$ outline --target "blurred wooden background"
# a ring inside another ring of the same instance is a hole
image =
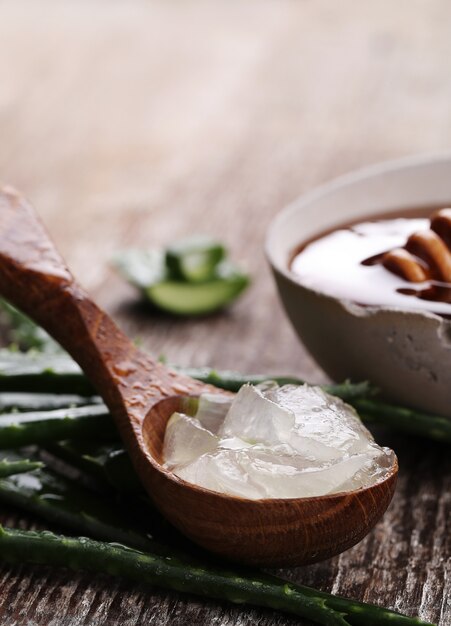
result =
[[[442,151],[451,147],[450,3],[445,0],[361,3],[356,0],[247,0],[243,2],[190,0],[158,1],[11,1],[0,1],[0,180],[17,186],[35,203],[78,278],[132,336],[140,336],[147,347],[179,364],[210,365],[244,370],[293,372],[316,382],[325,379],[297,342],[280,308],[263,254],[264,233],[272,217],[297,195],[337,175],[373,162],[414,153]],[[402,464],[398,495],[384,519],[364,542],[331,562],[283,573],[288,577],[338,593],[382,604],[444,624],[451,623],[450,564],[451,460],[445,447],[382,434],[382,440],[396,447]],[[1,569],[0,622],[6,626],[86,626],[151,624],[284,625],[304,623],[275,613],[231,607],[90,576],[26,568]],[[160,245],[191,232],[206,232],[221,237],[254,275],[253,287],[229,312],[206,319],[182,321],[159,316],[148,318],[134,304],[134,293],[107,269],[112,252],[129,245]],[[20,516],[3,512],[2,519],[27,525]]]

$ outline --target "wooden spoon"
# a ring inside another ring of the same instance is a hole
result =
[[[143,484],[157,507],[185,535],[208,550],[235,561],[260,565],[302,565],[331,557],[354,545],[366,535],[385,511],[393,495],[397,476],[397,461],[386,480],[371,487],[352,492],[310,498],[252,500],[216,493],[185,482],[162,467],[162,448],[166,424],[173,411],[184,409],[184,396],[218,390],[175,372],[155,361],[136,347],[94,303],[77,284],[49,238],[32,207],[13,188],[0,189],[0,294],[45,328],[71,355],[80,365],[108,406]]]

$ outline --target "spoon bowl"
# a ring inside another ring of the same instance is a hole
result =
[[[189,399],[204,392],[225,394],[224,391],[186,377],[157,362],[136,347],[78,285],[53,245],[31,206],[14,190],[5,187],[0,193],[0,294],[46,329],[80,365],[109,408],[139,477],[154,503],[173,525],[199,545],[227,559],[254,565],[300,565],[328,558],[352,546],[365,536],[385,511],[393,495],[398,470],[396,459],[386,479],[370,487],[350,492],[310,498],[251,500],[211,491],[183,481],[164,467],[162,453],[166,423],[174,411],[190,411],[193,404]]]
[[[230,560],[261,566],[292,566],[306,564],[326,559],[347,549],[362,539],[374,525],[390,503],[396,483],[397,463],[388,479],[371,487],[347,493],[340,493],[319,497],[252,500],[211,491],[182,480],[164,467],[162,454],[165,430],[169,419],[175,411],[191,414],[193,405],[187,397],[173,396],[161,400],[154,405],[145,418],[143,424],[143,439],[149,462],[141,468],[149,492],[164,515],[189,538],[206,549]]]

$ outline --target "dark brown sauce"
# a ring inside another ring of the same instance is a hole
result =
[[[363,219],[359,218],[349,221],[340,222],[334,226],[323,230],[299,244],[290,252],[288,260],[288,268],[290,269],[295,258],[310,244],[332,233],[337,230],[349,229],[363,222],[374,222],[398,218],[428,218],[434,212],[446,205],[428,205],[426,206],[411,208],[406,208],[391,210],[385,212],[372,214]],[[451,206],[451,199],[450,202],[448,206]]]
[[[361,264],[365,266],[369,266],[376,265],[381,263],[384,255],[388,251],[384,251],[382,252],[367,258],[361,261]]]
[[[451,317],[451,283],[435,280],[433,275],[429,274],[427,281],[413,283],[400,276],[396,276],[388,269],[382,266],[383,257],[388,251],[405,246],[408,237],[414,232],[428,229],[430,216],[445,205],[438,206],[425,206],[391,211],[343,223],[330,228],[303,242],[289,256],[289,267],[301,283],[319,292],[366,306],[385,306],[434,312],[445,317]]]

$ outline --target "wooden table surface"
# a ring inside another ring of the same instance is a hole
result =
[[[264,233],[272,217],[297,195],[330,178],[363,165],[408,154],[446,150],[451,143],[450,4],[447,0],[365,3],[349,0],[294,0],[114,2],[0,2],[0,178],[18,187],[32,199],[81,282],[132,336],[140,336],[145,346],[179,364],[206,365],[244,370],[292,372],[316,382],[325,379],[298,342],[281,309],[263,254]],[[451,530],[451,459],[447,447],[380,432],[379,440],[397,449],[401,466],[398,491],[386,516],[363,542],[338,558],[306,568],[282,571],[287,578],[337,593],[415,614],[444,626],[451,624]],[[112,579],[32,567],[1,568],[0,623],[5,626],[158,625],[212,624],[219,626],[308,624],[274,612],[236,607],[129,584]],[[228,312],[197,321],[145,316],[135,304],[134,293],[107,268],[110,257],[119,248],[132,245],[160,245],[191,232],[205,232],[221,237],[254,277],[252,289]],[[26,527],[33,522],[14,512],[2,511],[0,520]]]

